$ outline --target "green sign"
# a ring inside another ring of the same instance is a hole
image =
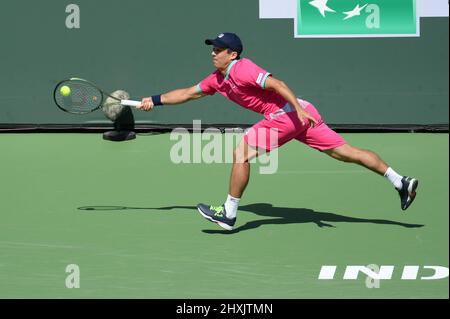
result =
[[[375,37],[398,36],[419,36],[419,18],[416,12],[416,0],[410,0],[302,0],[297,0],[297,11],[295,32],[296,37]]]

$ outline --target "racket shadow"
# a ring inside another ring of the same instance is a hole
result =
[[[110,205],[102,206],[97,205],[93,206],[84,206],[76,208],[79,210],[90,211],[116,211],[137,210],[171,210],[179,208],[184,209],[196,209],[196,206],[179,206],[157,207],[140,207],[118,206],[108,206]]]
[[[312,223],[321,228],[335,228],[336,226],[329,223],[366,223],[397,226],[407,228],[418,228],[426,226],[422,224],[412,224],[383,219],[372,219],[351,217],[334,213],[314,211],[313,209],[302,208],[278,207],[268,203],[256,203],[252,204],[239,206],[239,212],[247,212],[267,218],[250,221],[230,231],[224,230],[201,230],[205,233],[212,234],[233,234],[258,228],[265,225],[299,224]],[[137,210],[163,210],[167,211],[181,209],[193,210],[197,212],[196,206],[179,206],[153,207],[138,207],[116,206],[89,206],[79,207],[78,210],[97,211],[114,211]]]

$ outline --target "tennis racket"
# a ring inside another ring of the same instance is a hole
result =
[[[121,100],[105,92],[94,84],[86,80],[78,78],[72,78],[62,81],[57,84],[54,90],[54,100],[57,106],[63,111],[74,114],[85,114],[90,113],[100,108],[104,102],[105,98],[108,97],[112,98],[118,101],[121,105],[126,106],[138,107],[141,105],[141,101],[127,100]]]

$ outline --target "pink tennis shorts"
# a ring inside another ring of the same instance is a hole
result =
[[[328,127],[323,121],[320,115],[314,106],[310,103],[301,99],[299,101],[303,108],[316,119],[318,123],[314,127],[310,127],[308,121],[302,124],[295,111],[276,115],[272,118],[267,118],[257,123],[246,132],[244,139],[247,144],[255,148],[260,148],[269,151],[281,146],[293,139],[297,140],[317,150],[322,151],[335,148],[343,145],[347,143],[340,135]]]

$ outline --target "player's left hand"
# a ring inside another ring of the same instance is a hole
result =
[[[315,127],[316,124],[317,126],[318,121],[311,115],[307,112],[303,110],[299,111],[301,112],[297,112],[299,118],[302,124],[304,125],[306,120],[309,122],[310,127]]]

